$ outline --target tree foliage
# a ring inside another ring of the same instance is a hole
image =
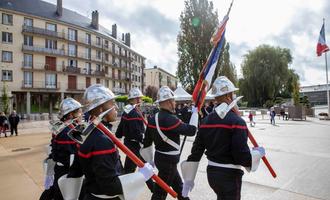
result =
[[[122,96],[117,96],[115,100],[117,101],[115,102],[121,102],[126,103],[128,100],[128,96],[126,95],[120,95]],[[153,103],[153,102],[152,98],[151,98],[147,96],[143,96],[142,99],[143,102],[149,103]]]
[[[289,69],[289,65],[292,61],[292,57],[289,49],[277,47],[273,47],[268,45],[262,45],[249,52],[244,57],[242,68],[242,72],[243,78],[239,80],[239,86],[241,94],[245,97],[248,102],[249,106],[261,106],[265,104],[267,100],[275,101],[276,97],[283,97],[285,98],[290,97],[294,90],[298,88],[298,96],[299,94],[299,76],[291,69]]]
[[[199,78],[199,74],[211,51],[212,47],[210,40],[214,32],[219,25],[218,14],[214,9],[213,3],[206,0],[184,0],[185,7],[180,16],[180,26],[181,30],[177,37],[178,47],[178,54],[179,58],[177,76],[185,89],[190,92],[192,91]],[[222,71],[228,73],[229,77],[234,77],[232,72],[227,71],[235,67],[229,62],[229,47],[225,41],[221,55],[223,54],[224,49],[226,49],[227,53],[226,59],[224,58],[218,62],[215,72],[214,79],[221,73],[221,64],[227,68],[223,69]]]

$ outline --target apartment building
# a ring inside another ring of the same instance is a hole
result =
[[[143,90],[143,77],[145,65],[145,58],[131,48],[131,40],[130,33],[117,34],[117,25],[113,23],[111,30],[99,25],[99,11],[93,11],[91,19],[73,11],[62,7],[62,0],[57,0],[57,5],[39,0],[0,0],[0,23],[1,42],[0,48],[1,58],[0,62],[1,78],[1,89],[6,86],[10,95],[12,109],[16,109],[18,113],[38,113],[45,112],[52,113],[57,108],[60,101],[66,97],[73,97],[79,100],[87,87],[92,84],[97,83],[103,84],[117,94],[126,94],[133,87],[138,87]]]
[[[177,88],[177,85],[178,81],[177,77],[173,75],[165,70],[157,66],[152,67],[154,68],[148,68],[144,69],[145,73],[145,85],[147,86],[151,85],[157,87],[158,89],[163,86],[168,86],[172,88]]]

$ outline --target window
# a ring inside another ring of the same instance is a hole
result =
[[[85,64],[86,74],[91,74],[91,63],[86,62]]]
[[[2,16],[2,24],[9,25],[13,25],[13,15],[11,15],[3,13]]]
[[[24,26],[27,26],[32,27],[33,25],[33,20],[29,18],[24,18]]]
[[[101,45],[101,41],[100,37],[96,37],[96,45],[100,45],[99,46]]]
[[[91,59],[91,48],[86,48],[85,51],[85,58],[87,59]]]
[[[24,67],[27,68],[32,68],[33,62],[33,55],[29,54],[24,54]]]
[[[91,35],[87,33],[86,32],[86,36],[85,40],[86,44],[91,44]]]
[[[2,70],[2,81],[12,81],[13,79],[12,74],[12,70]]]
[[[72,41],[77,41],[77,30],[71,29],[69,27],[68,32],[68,39]]]
[[[33,73],[31,72],[24,72],[24,87],[32,87],[33,77]]]
[[[33,46],[33,36],[30,36],[24,35],[24,45],[31,46]]]
[[[115,81],[113,81],[112,84],[113,87],[116,87]]]
[[[109,80],[105,80],[105,87],[109,88]]]
[[[77,60],[69,59],[68,62],[68,66],[73,67],[77,67]]]
[[[68,52],[69,56],[76,56],[76,49],[77,51],[76,45],[70,44],[68,46]]]
[[[56,74],[46,74],[45,87],[48,88],[56,88]]]
[[[101,58],[101,51],[98,51],[97,49],[96,54],[96,58],[100,60]]]
[[[138,80],[138,82],[141,82],[140,77],[139,75]]]
[[[96,83],[99,84],[100,83],[100,79],[98,78],[96,78]]]
[[[45,42],[45,47],[51,49],[57,49],[57,41],[55,40],[46,39]]]
[[[12,62],[13,60],[13,56],[12,52],[6,51],[2,51],[2,62]]]
[[[11,43],[13,42],[13,38],[12,33],[6,32],[2,32],[2,42]]]
[[[109,48],[109,41],[105,40],[104,43],[105,41],[105,45],[103,45],[107,48]]]
[[[105,60],[108,61],[109,61],[109,54],[107,53],[105,53]]]
[[[56,24],[46,23],[46,29],[52,31],[56,31],[57,29]]]
[[[101,65],[100,64],[96,64],[96,71],[101,71]]]

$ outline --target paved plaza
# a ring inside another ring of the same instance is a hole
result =
[[[257,116],[255,127],[249,127],[251,131],[260,145],[266,147],[266,154],[269,161],[277,173],[278,177],[274,180],[262,163],[256,173],[246,173],[243,178],[242,197],[243,200],[280,199],[290,200],[311,199],[330,199],[330,121],[322,121],[315,118],[309,118],[305,121],[284,121],[276,117],[276,126],[271,125],[267,116],[263,119],[259,116]],[[50,138],[47,121],[41,121],[37,122],[25,122],[20,125],[19,136],[4,138],[2,134],[0,141],[0,200],[16,200],[20,199],[29,200],[37,200],[43,189],[43,180],[42,161],[45,157],[45,145],[49,142]],[[200,165],[196,179],[194,190],[191,193],[191,199],[216,199],[207,182],[206,171],[207,160],[203,158]],[[192,146],[193,138],[189,138],[185,146],[181,160],[186,158]],[[145,194],[139,199],[150,199],[150,195],[147,188]]]

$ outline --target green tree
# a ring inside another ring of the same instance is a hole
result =
[[[213,3],[206,0],[184,0],[185,7],[180,16],[180,31],[177,38],[178,46],[178,55],[179,57],[177,75],[184,88],[191,93],[199,77],[199,74],[211,51],[212,47],[210,40],[214,32],[219,25],[218,14],[214,9]],[[224,62],[219,61],[215,71],[215,74],[214,78],[216,78],[220,72],[220,64],[227,62],[228,67],[228,60],[224,60]],[[229,60],[229,44],[228,46],[228,58]],[[226,41],[223,46],[226,47]],[[223,47],[222,52],[225,51]],[[231,68],[227,68],[226,71]]]
[[[1,96],[2,104],[3,112],[7,114],[8,114],[9,110],[9,97],[7,93],[7,89],[6,84],[3,84],[2,93],[2,98]]]
[[[276,97],[281,96],[281,92],[285,91],[286,89],[289,90],[288,83],[288,79],[293,77],[291,73],[295,74],[294,71],[291,71],[287,68],[292,61],[292,57],[289,49],[277,47],[273,47],[268,45],[261,45],[244,56],[242,67],[243,78],[239,80],[239,85],[241,94],[243,95],[249,103],[249,106],[260,106],[264,105],[267,100],[275,100]]]
[[[237,77],[236,68],[234,64],[230,61],[230,55],[229,51],[230,47],[229,43],[226,43],[226,44],[223,51],[222,55],[219,60],[220,65],[219,74],[220,75],[225,76],[230,80],[236,85],[237,83]]]

